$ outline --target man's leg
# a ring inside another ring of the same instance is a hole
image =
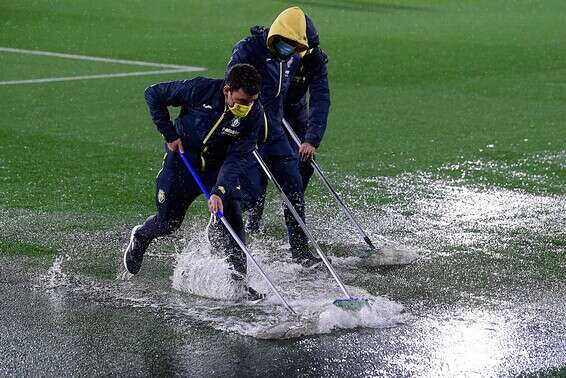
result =
[[[289,199],[291,203],[303,221],[305,220],[304,209],[305,209],[304,200],[304,196],[302,190],[302,182],[298,168],[298,162],[296,157],[287,156],[271,159],[269,166],[275,178],[281,185],[284,193]],[[290,247],[292,252],[304,250],[308,245],[308,239],[288,208],[285,206],[284,212],[285,220],[287,227]]]
[[[232,271],[232,277],[239,285],[240,283],[245,291],[246,299],[253,301],[263,299],[265,295],[256,291],[246,284],[247,266],[247,257],[234,238],[219,220],[215,224],[209,224],[208,230],[208,237],[211,243],[212,248],[223,252],[226,256],[226,261]],[[241,241],[246,244],[245,234],[241,208],[241,190],[236,191],[225,196],[223,200],[224,216]],[[211,188],[215,183],[217,174],[210,176],[208,182],[205,184]]]
[[[299,165],[299,169],[303,184],[303,190],[305,193],[309,183],[309,182],[314,172],[314,169],[311,164],[310,161],[300,161]]]
[[[247,257],[243,251],[225,227],[222,227],[222,237],[229,240],[226,244],[229,246],[226,252],[227,256],[226,260],[233,271],[232,277],[236,280],[240,280],[244,281],[246,300],[255,301],[265,298],[265,294],[258,292],[247,284],[245,278],[247,274]],[[244,244],[246,243],[240,203],[240,199],[235,196],[226,196],[224,203],[224,216]]]
[[[141,268],[144,253],[152,241],[156,238],[170,234],[178,229],[181,225],[188,207],[199,193],[195,191],[196,185],[190,183],[187,179],[187,173],[180,159],[176,153],[168,152],[164,160],[162,169],[156,179],[156,200],[157,214],[151,216],[141,225],[137,226],[132,230],[130,242],[124,256],[124,265],[131,274],[137,274]]]
[[[208,238],[212,248],[216,252],[220,252],[226,255],[226,259],[230,268],[240,276],[246,276],[246,256],[230,233],[224,226],[220,220],[212,218],[207,228]],[[222,198],[224,217],[245,245],[245,237],[241,206],[242,197],[241,190],[237,189],[231,190]],[[218,175],[218,171],[214,170],[202,173],[201,179],[208,190],[212,189],[216,183]]]
[[[270,149],[271,154],[266,162],[271,171],[302,220],[305,221],[304,208],[304,200],[302,180],[299,171],[298,158],[291,148],[287,138],[284,137],[271,144]],[[305,258],[314,257],[308,250],[308,239],[298,223],[285,205],[284,212],[292,255],[297,258]]]
[[[251,233],[258,232],[260,228],[260,224],[264,209],[267,182],[267,178],[261,169],[261,168],[253,156],[247,163],[244,173],[240,178],[241,185],[242,205],[243,211],[248,211],[248,218],[245,227],[246,232]]]
[[[233,271],[241,276],[245,276],[247,273],[247,259],[245,254],[232,236],[225,227],[222,227],[221,232],[221,237],[226,241],[224,245],[226,245],[226,260]],[[224,216],[242,242],[246,244],[240,201],[232,196],[226,196],[223,201],[224,205]]]
[[[302,143],[305,139],[308,123],[308,108],[306,103],[301,102],[301,103],[288,106],[285,107],[285,118]],[[307,188],[314,171],[309,161],[302,161],[299,156],[299,170],[303,184],[303,192],[305,192]],[[299,147],[289,134],[287,132],[289,143],[296,156],[298,156]]]

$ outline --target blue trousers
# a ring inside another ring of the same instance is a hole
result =
[[[156,199],[157,214],[150,216],[136,233],[136,237],[141,241],[149,243],[155,238],[171,234],[180,227],[187,211],[192,202],[202,193],[195,181],[177,153],[168,151],[164,159],[163,166],[156,180]],[[223,225],[217,228],[221,235],[217,235],[225,246],[226,259],[231,268],[240,273],[245,274],[247,268],[245,255]],[[224,212],[225,217],[241,239],[245,242],[241,209],[241,199],[239,191],[231,195],[227,193],[223,200]],[[200,179],[209,191],[215,185],[218,174],[218,169],[207,171],[197,171]]]
[[[284,116],[287,121],[302,143],[305,139],[308,123],[308,108],[306,103],[300,103],[285,108]],[[314,172],[314,170],[309,161],[303,161],[299,159],[299,170],[303,184],[303,192],[305,192],[309,182]],[[299,147],[298,147],[293,139],[288,135],[289,142],[296,156],[298,156]]]
[[[286,136],[283,136],[258,148],[260,155],[279,184],[304,222],[304,206],[303,185],[300,173],[297,155],[292,149]],[[248,162],[244,173],[240,179],[242,195],[242,206],[244,210],[250,210],[250,216],[257,216],[257,210],[261,218],[268,179],[256,159],[252,157]],[[284,213],[291,250],[296,250],[304,248],[308,245],[308,239],[289,210],[285,206]]]

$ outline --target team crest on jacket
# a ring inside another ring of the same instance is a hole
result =
[[[161,188],[158,192],[158,197],[157,195],[158,199],[157,197],[159,203],[164,203],[165,201],[165,191],[162,189]]]
[[[240,118],[237,117],[233,119],[231,123],[230,127],[235,128],[239,126],[240,122]]]

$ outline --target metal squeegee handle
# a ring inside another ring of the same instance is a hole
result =
[[[362,238],[371,248],[375,250],[377,249],[354,216],[351,211],[333,188],[329,182],[324,175],[322,171],[313,158],[309,159],[311,165],[316,172],[318,176],[335,200],[339,205],[347,217],[354,226]],[[284,126],[291,137],[300,148],[301,142],[296,134],[287,121],[283,119]]]
[[[299,215],[280,185],[271,173],[269,169],[259,154],[257,150],[254,150],[253,154],[256,159],[268,177],[273,183],[291,213],[314,246],[318,254],[348,299],[352,298],[330,263],[327,259],[322,250],[316,241],[313,235],[308,228]]]

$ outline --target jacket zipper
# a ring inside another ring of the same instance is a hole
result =
[[[282,81],[283,66],[283,62],[279,62],[279,78],[278,89],[277,93],[275,97],[278,97],[281,91]]]
[[[268,135],[268,121],[265,113],[263,113],[264,121],[264,138],[263,142],[265,143],[267,141]]]

